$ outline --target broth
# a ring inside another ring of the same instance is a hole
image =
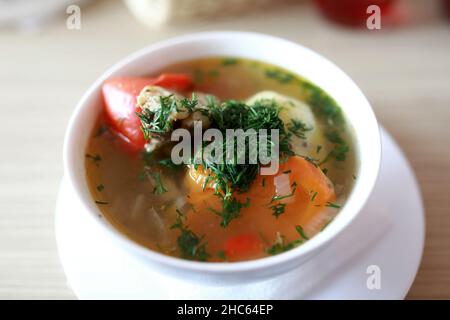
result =
[[[313,116],[314,129],[291,136],[294,152],[302,153],[302,158],[292,157],[279,167],[288,177],[293,197],[275,200],[271,195],[277,192],[276,178],[259,176],[252,182],[248,191],[234,196],[241,204],[240,213],[225,226],[223,222],[224,216],[218,213],[221,207],[221,198],[215,195],[213,189],[197,185],[201,169],[185,166],[158,165],[156,170],[142,175],[143,168],[152,167],[154,163],[169,158],[172,144],[167,144],[151,153],[129,152],[120,137],[112,128],[106,112],[100,116],[90,137],[86,151],[86,174],[92,196],[106,219],[115,227],[131,239],[148,248],[172,256],[205,261],[239,261],[259,258],[280,253],[302,244],[325,228],[335,216],[351,191],[357,170],[357,165],[351,130],[335,101],[319,88],[302,78],[276,66],[252,60],[232,58],[215,57],[188,61],[170,66],[156,74],[173,72],[186,74],[193,78],[195,91],[215,95],[220,101],[235,100],[247,100],[248,104],[263,98],[289,104],[284,115],[285,123],[294,114]],[[325,193],[332,188],[333,194],[326,197]],[[311,177],[305,176],[302,172],[311,172]]]

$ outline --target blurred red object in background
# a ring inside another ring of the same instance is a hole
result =
[[[381,15],[384,16],[388,14],[394,1],[392,0],[315,0],[317,5],[326,17],[334,21],[345,25],[357,27],[366,27],[366,21],[369,15],[367,11],[368,6],[373,5],[379,6],[381,11]]]
[[[443,4],[444,12],[445,16],[450,19],[450,0],[442,0]]]

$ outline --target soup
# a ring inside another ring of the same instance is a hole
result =
[[[168,67],[152,76],[137,78],[116,78],[105,81],[102,90],[105,105],[88,142],[85,164],[87,178],[92,196],[104,216],[114,227],[139,244],[164,254],[191,260],[215,262],[233,262],[260,258],[281,253],[301,245],[323,230],[333,219],[351,191],[357,168],[351,131],[340,108],[333,99],[317,86],[294,74],[276,66],[248,59],[215,57],[183,62]],[[181,153],[179,141],[172,141],[176,132],[188,133],[204,139],[208,128],[221,135],[199,141],[189,139]],[[226,136],[230,129],[253,132],[240,142],[237,136]],[[270,155],[269,162],[251,158],[252,151],[262,151]],[[210,155],[218,157],[213,161],[204,155],[209,145],[213,151]],[[277,132],[276,136],[267,134],[263,140],[262,130]],[[174,160],[174,154],[183,156],[184,161]],[[234,146],[233,153],[227,154],[227,147]]]

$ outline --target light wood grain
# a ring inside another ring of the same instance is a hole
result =
[[[64,130],[72,109],[82,94],[93,80],[110,65],[127,54],[160,39],[183,33],[203,30],[222,29],[259,31],[291,39],[307,46],[326,56],[343,68],[361,87],[371,102],[380,121],[395,137],[409,158],[421,185],[425,203],[427,224],[426,245],[422,265],[408,296],[410,298],[450,298],[450,155],[450,25],[439,22],[391,31],[361,32],[337,27],[322,21],[311,8],[300,5],[291,5],[244,16],[168,27],[158,30],[148,29],[133,19],[119,1],[101,1],[82,10],[82,29],[78,31],[67,31],[63,18],[53,22],[38,33],[26,33],[9,30],[0,30],[0,100],[2,119],[0,131],[0,298],[75,298],[66,283],[58,258],[54,236],[54,209],[56,196],[62,173],[62,146]]]

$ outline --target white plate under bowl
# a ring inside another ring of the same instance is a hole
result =
[[[415,277],[421,259],[424,243],[424,213],[420,191],[410,166],[398,146],[386,131],[382,129],[382,162],[378,181],[369,200],[360,215],[334,242],[315,257],[298,268],[275,278],[256,283],[218,287],[202,286],[171,278],[153,271],[147,266],[113,245],[106,237],[96,231],[86,214],[78,214],[82,208],[65,182],[61,183],[56,209],[56,236],[60,258],[70,286],[78,298],[83,299],[401,299],[405,297]],[[375,276],[381,281],[372,282]],[[373,283],[380,284],[374,288]]]

